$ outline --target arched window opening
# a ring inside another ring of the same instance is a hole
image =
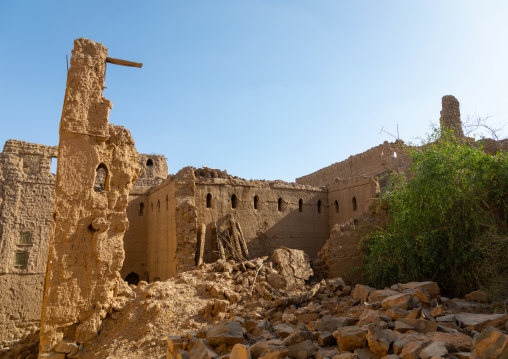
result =
[[[169,197],[170,196],[166,195],[166,208],[168,211],[169,207]]]
[[[339,213],[339,205],[337,200],[336,199],[334,203],[335,209],[335,213]]]
[[[96,175],[94,184],[94,188],[95,192],[100,192],[106,190],[107,190],[108,175],[108,171],[106,166],[104,163],[100,163],[96,170]]]
[[[158,200],[157,205],[157,210],[159,214],[160,212],[160,200]]]
[[[284,205],[282,198],[279,198],[278,201],[278,211],[283,211],[284,207],[283,209],[283,203]]]
[[[140,283],[140,278],[138,274],[134,272],[130,272],[125,278],[125,281],[130,285],[138,285],[139,281]]]
[[[212,195],[209,193],[208,192],[206,199],[206,207],[208,208],[212,208]]]
[[[146,163],[146,166],[153,166],[153,160],[149,158]]]
[[[380,156],[383,156],[384,153],[382,149],[380,152]]]
[[[301,199],[299,199],[299,212],[303,212],[303,200]]]
[[[321,211],[322,204],[321,200],[318,200],[317,206],[318,208],[318,212],[320,215]]]
[[[144,204],[142,201],[139,205],[139,216],[143,216],[144,208]]]
[[[234,193],[231,197],[231,207],[234,209],[238,208],[237,207],[238,202],[237,198],[235,194]]]
[[[397,158],[397,153],[398,152],[394,151],[394,158]]]
[[[357,209],[357,204],[356,197],[353,197],[352,202],[353,211],[356,211]]]
[[[259,197],[260,196],[256,195],[254,197],[254,209],[257,209],[255,210],[259,209]]]
[[[153,203],[153,202],[151,202],[151,211],[153,214],[153,208],[154,210]]]

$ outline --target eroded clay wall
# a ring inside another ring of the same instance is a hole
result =
[[[217,250],[213,238],[213,223],[220,228],[228,219],[228,215],[233,214],[236,222],[240,224],[249,249],[249,253],[251,257],[266,255],[271,255],[274,249],[284,246],[306,251],[311,258],[315,257],[329,236],[328,227],[328,203],[326,190],[278,181],[248,181],[236,178],[218,178],[196,177],[196,194],[197,224],[206,224],[205,260],[215,260],[216,256],[213,252]],[[206,199],[211,196],[211,201]]]
[[[0,156],[0,290],[2,301],[0,308],[0,341],[20,338],[37,330],[40,324],[43,284],[50,231],[51,214],[53,205],[55,176],[50,172],[52,159],[57,155],[57,148],[8,139]]]
[[[378,176],[389,170],[393,170],[397,172],[402,171],[411,163],[409,157],[403,153],[402,141],[391,143],[385,141],[383,144],[372,148],[363,153],[351,156],[347,159],[341,162],[336,163],[310,174],[296,179],[296,183],[314,186],[325,186],[332,182],[336,177],[343,178],[348,178],[358,176]]]
[[[131,290],[122,279],[119,272],[124,261],[123,235],[129,226],[126,211],[130,189],[143,170],[139,165],[134,143],[129,131],[119,126],[110,125],[108,117],[113,104],[102,96],[105,77],[107,50],[103,45],[84,38],[75,40],[68,75],[60,128],[57,175],[55,187],[54,212],[51,228],[41,321],[39,356],[57,356],[69,346],[87,345],[88,341],[97,336],[105,316],[115,308],[121,308],[131,294]]]
[[[129,194],[129,200],[127,208],[127,217],[129,221],[129,228],[124,235],[124,241],[125,259],[120,274],[122,278],[131,284],[135,284],[140,280],[149,281],[148,268],[149,263],[148,258],[148,192],[151,187],[134,186]]]
[[[340,224],[352,219],[358,218],[376,201],[380,191],[378,181],[373,177],[359,176],[346,179],[340,179],[336,178],[328,187],[329,217],[329,226],[331,231],[335,224]]]
[[[148,236],[149,264],[148,268],[150,276],[150,281],[159,280],[164,280],[168,278],[173,277],[177,274],[177,267],[176,248],[177,244],[175,215],[176,209],[175,182],[170,179],[168,179],[149,195],[147,213],[147,217],[149,221],[148,228]]]

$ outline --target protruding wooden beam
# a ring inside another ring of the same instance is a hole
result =
[[[110,57],[107,57],[106,60],[107,63],[112,63],[112,64],[125,66],[141,68],[143,65],[142,63],[138,63],[130,61],[118,59]]]

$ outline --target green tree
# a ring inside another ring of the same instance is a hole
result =
[[[380,288],[399,282],[430,280],[438,282],[445,294],[461,296],[472,290],[483,288],[496,296],[508,295],[508,240],[507,236],[508,192],[508,155],[501,153],[491,156],[483,153],[482,149],[456,139],[450,134],[435,130],[426,142],[418,147],[406,146],[405,150],[414,160],[408,173],[392,175],[390,188],[380,198],[387,202],[392,221],[386,230],[378,230],[362,240],[367,250],[363,272],[367,283]]]

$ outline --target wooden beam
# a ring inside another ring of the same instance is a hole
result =
[[[107,63],[111,63],[117,65],[127,66],[140,68],[144,65],[142,63],[138,63],[130,61],[123,60],[110,57],[107,57],[106,60]]]

